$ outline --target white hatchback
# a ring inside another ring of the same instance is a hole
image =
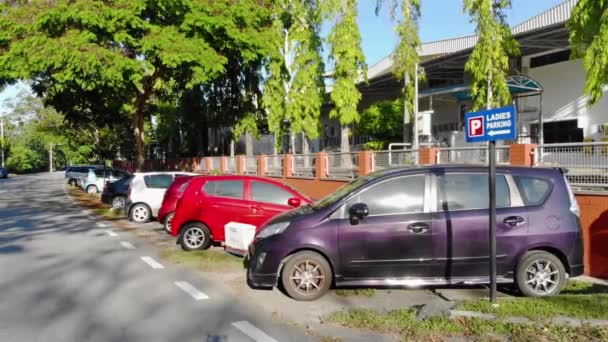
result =
[[[163,198],[166,191],[173,181],[175,177],[197,175],[196,173],[186,172],[145,172],[141,173],[135,173],[129,188],[127,206],[129,217],[132,221],[140,223],[148,222],[152,217],[156,217],[162,204]]]

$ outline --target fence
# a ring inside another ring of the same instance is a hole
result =
[[[232,156],[234,157],[227,157],[226,165],[226,169],[225,172],[229,174],[236,174],[237,172],[237,161],[236,157]]]
[[[488,146],[477,146],[475,147],[463,147],[441,148],[437,148],[438,152],[437,164],[480,164],[487,165],[489,162]],[[509,164],[509,146],[496,146],[496,164]]]
[[[382,170],[384,169],[396,167],[412,166],[415,165],[418,152],[418,150],[389,150],[387,151],[377,151],[372,154],[372,171]]]
[[[257,168],[258,162],[258,158],[254,156],[247,156],[249,157],[245,157],[245,162],[244,173],[247,174],[252,175],[256,175],[258,171]]]
[[[326,167],[327,165],[326,174],[327,178],[346,179],[353,179],[358,176],[359,166],[359,154],[356,152],[352,153],[328,153]]]
[[[283,175],[284,156],[282,155],[273,155],[271,156],[267,156],[266,159],[265,175],[268,176],[282,177]]]
[[[305,155],[294,155],[292,161],[293,159],[292,175],[296,177],[304,177],[311,178],[315,177],[315,169],[317,161],[316,155],[312,154],[307,154]]]
[[[573,187],[604,190],[608,190],[608,142],[591,142],[587,143],[576,143],[548,144],[538,145],[536,149],[535,158],[535,164],[539,166],[554,167],[561,167],[568,170],[567,177]]]

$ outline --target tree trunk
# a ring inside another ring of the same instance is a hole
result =
[[[253,138],[252,136],[249,132],[245,132],[245,143],[246,155],[249,156],[253,156]]]
[[[350,129],[348,125],[341,125],[341,148],[340,150],[343,154],[341,160],[341,168],[348,169],[352,168],[352,160],[350,154],[347,153],[350,152],[350,145],[349,141]]]
[[[133,124],[134,132],[135,146],[136,166],[135,164],[136,171],[141,172],[143,169],[145,160],[144,155],[144,115],[143,111],[138,108],[133,117]]]
[[[304,132],[301,133],[302,145],[302,153],[304,156],[304,167],[309,167],[310,163],[308,154],[310,154],[310,145],[308,139],[305,134]]]
[[[289,140],[290,140],[288,153],[294,154],[295,152],[295,133],[291,132],[290,135]]]

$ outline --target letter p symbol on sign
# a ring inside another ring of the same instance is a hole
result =
[[[473,117],[469,118],[468,125],[468,133],[469,137],[474,137],[483,136],[484,134],[484,120],[483,116],[476,116],[478,117]]]

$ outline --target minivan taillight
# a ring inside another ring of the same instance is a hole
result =
[[[577,202],[576,198],[572,190],[568,180],[564,171],[563,174],[564,180],[567,190],[569,196],[570,206],[569,210],[578,217],[580,217],[580,209]]]

